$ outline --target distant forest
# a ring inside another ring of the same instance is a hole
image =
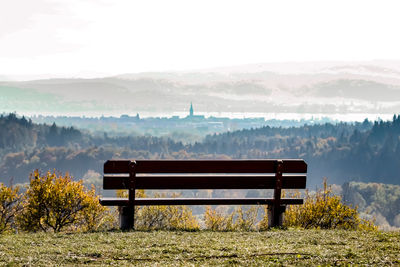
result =
[[[350,182],[342,185],[342,192],[341,192],[344,202],[358,207],[359,210],[364,218],[373,219],[377,225],[379,225],[390,230],[390,226],[400,228],[400,185],[393,185],[373,183]]]
[[[75,178],[83,178],[89,171],[101,174],[104,161],[113,158],[154,159],[205,159],[288,158],[304,158],[309,165],[308,182],[309,187],[321,184],[322,177],[327,177],[329,183],[342,184],[349,181],[370,182],[377,182],[391,184],[400,184],[399,170],[400,162],[400,116],[394,115],[391,121],[365,121],[361,123],[347,123],[311,125],[287,128],[266,126],[261,128],[241,130],[205,136],[204,141],[186,144],[162,137],[140,136],[108,137],[106,131],[103,136],[90,134],[72,127],[59,127],[55,124],[50,125],[33,123],[31,120],[11,114],[0,116],[0,181],[4,182],[23,183],[27,181],[30,173],[35,169],[47,170],[54,169],[64,172],[69,171]]]

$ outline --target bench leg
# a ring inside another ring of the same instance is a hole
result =
[[[284,213],[286,209],[286,205],[281,205],[279,211],[279,221],[277,222],[274,221],[274,210],[275,210],[273,205],[272,205],[268,207],[268,226],[271,227],[278,227],[282,226],[283,223]]]
[[[119,217],[120,229],[125,231],[128,230],[133,230],[134,228],[134,208],[130,207],[119,207]]]

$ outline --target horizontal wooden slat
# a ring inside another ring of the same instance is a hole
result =
[[[274,173],[276,170],[277,160],[136,160],[135,172],[138,173]],[[283,170],[284,173],[307,173],[307,164],[302,159],[284,159],[283,162],[284,165]],[[129,165],[131,161],[127,160],[109,160],[104,165],[104,173],[129,173]]]
[[[129,189],[129,177],[122,177],[108,176],[104,176],[103,179],[103,189]]]
[[[235,176],[229,175],[207,176],[171,176],[139,176],[135,177],[135,188],[138,189],[217,189],[275,189],[276,178],[273,176]],[[282,181],[282,189],[306,189],[306,175],[284,175]],[[103,181],[103,189],[129,189],[129,177],[104,176]]]
[[[235,161],[227,160],[185,160],[175,161],[171,160],[159,161],[145,160],[147,161],[137,161],[136,169],[138,173],[244,173],[242,172],[251,173],[266,173],[275,172],[276,161],[256,160],[233,160]]]
[[[134,204],[138,206],[163,205],[228,205],[259,205],[268,204],[270,205],[274,203],[274,199],[266,198],[234,198],[236,199],[228,198],[139,198],[134,200]],[[101,205],[106,206],[128,206],[129,202],[127,198],[101,198],[100,201]],[[281,199],[280,203],[283,205],[303,204],[303,199]]]
[[[131,162],[130,160],[109,160],[104,163],[104,173],[129,173],[129,166]]]

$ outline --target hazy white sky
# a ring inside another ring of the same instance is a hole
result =
[[[121,0],[0,0],[0,74],[59,74],[72,75],[89,73],[110,74],[151,71],[183,70],[254,63],[296,61],[344,60],[354,61],[378,59],[400,60],[400,1],[336,0],[253,1],[215,0],[192,1],[188,0],[149,0],[143,1]]]

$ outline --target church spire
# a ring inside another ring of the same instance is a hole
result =
[[[190,112],[189,116],[192,117],[193,117],[194,114],[192,102],[191,101],[190,108]]]

